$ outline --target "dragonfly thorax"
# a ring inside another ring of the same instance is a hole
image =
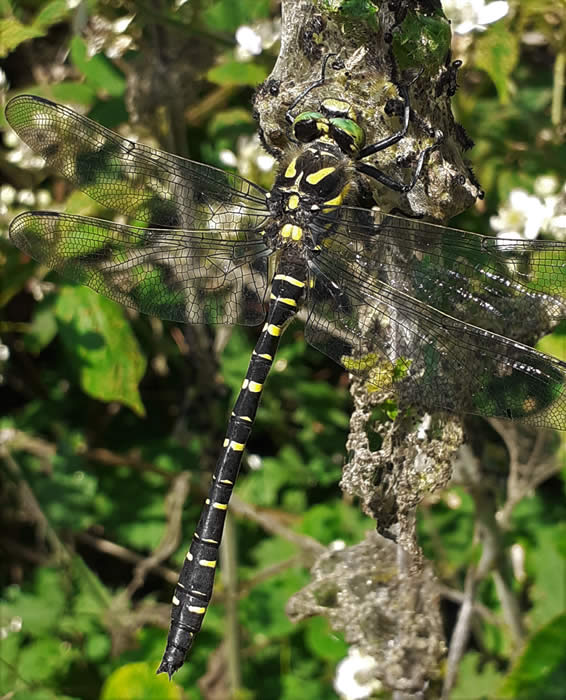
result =
[[[316,223],[321,214],[327,214],[350,200],[355,190],[356,174],[351,160],[345,157],[337,146],[316,142],[302,150],[283,165],[268,199],[273,218],[272,224],[267,231],[267,235],[273,247],[277,249],[290,243],[304,245],[311,250],[316,249],[319,243],[321,226]]]

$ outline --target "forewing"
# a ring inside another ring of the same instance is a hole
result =
[[[259,324],[264,318],[264,302],[267,284],[267,262],[270,251],[256,233],[237,230],[210,231],[140,228],[96,219],[49,212],[32,212],[19,215],[11,224],[10,237],[16,246],[35,259],[56,270],[69,279],[88,286],[97,292],[127,306],[164,319],[192,323]]]
[[[566,316],[566,244],[553,242],[502,241],[422,222],[383,215],[371,211],[342,208],[320,219],[320,227],[326,231],[320,242],[322,252],[311,261],[313,280],[310,290],[307,340],[350,370],[366,375],[373,387],[394,385],[399,397],[430,410],[446,410],[521,419],[535,425],[566,429],[566,364],[501,334],[529,337],[548,330],[557,321]]]
[[[22,95],[11,99],[6,108],[7,121],[26,144],[45,159],[47,164],[92,198],[105,206],[132,217],[151,226],[193,229],[259,229],[268,214],[264,190],[239,176],[167,153],[124,138],[66,107],[36,96]]]

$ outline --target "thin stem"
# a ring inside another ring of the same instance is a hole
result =
[[[220,557],[222,569],[222,576],[225,589],[226,625],[226,632],[225,636],[226,642],[228,673],[230,697],[236,697],[241,685],[241,664],[238,616],[238,590],[237,567],[237,550],[234,520],[229,511],[225,523],[223,539],[220,548]]]
[[[552,99],[551,116],[551,122],[554,127],[560,126],[562,122],[562,117],[565,86],[566,60],[566,51],[560,51],[556,56],[554,67]]]

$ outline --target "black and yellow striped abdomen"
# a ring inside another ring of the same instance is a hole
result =
[[[296,314],[306,286],[306,267],[284,255],[273,279],[271,297],[267,318],[252,355],[244,381],[231,415],[221,453],[216,465],[208,495],[174,592],[171,623],[166,649],[158,673],[164,671],[171,675],[183,664],[186,654],[199,630],[212,595],[219,548],[229,502],[238,474],[244,450],[250,434],[260,400],[263,386],[272,365],[282,332],[291,318]]]

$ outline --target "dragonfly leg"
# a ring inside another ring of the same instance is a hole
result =
[[[413,189],[421,174],[425,160],[429,153],[437,148],[443,140],[443,133],[438,130],[436,143],[422,150],[418,158],[417,165],[410,183],[406,184],[399,180],[393,178],[383,172],[373,165],[364,163],[356,163],[357,170],[371,177],[392,190],[402,193],[407,193]]]
[[[300,102],[314,89],[323,85],[325,80],[325,76],[326,66],[330,57],[338,55],[335,53],[329,53],[324,57],[322,65],[321,75],[319,79],[313,83],[301,93],[299,95],[291,104],[286,112],[285,117],[288,123],[292,124],[295,118],[292,113],[292,111],[297,105]]]

